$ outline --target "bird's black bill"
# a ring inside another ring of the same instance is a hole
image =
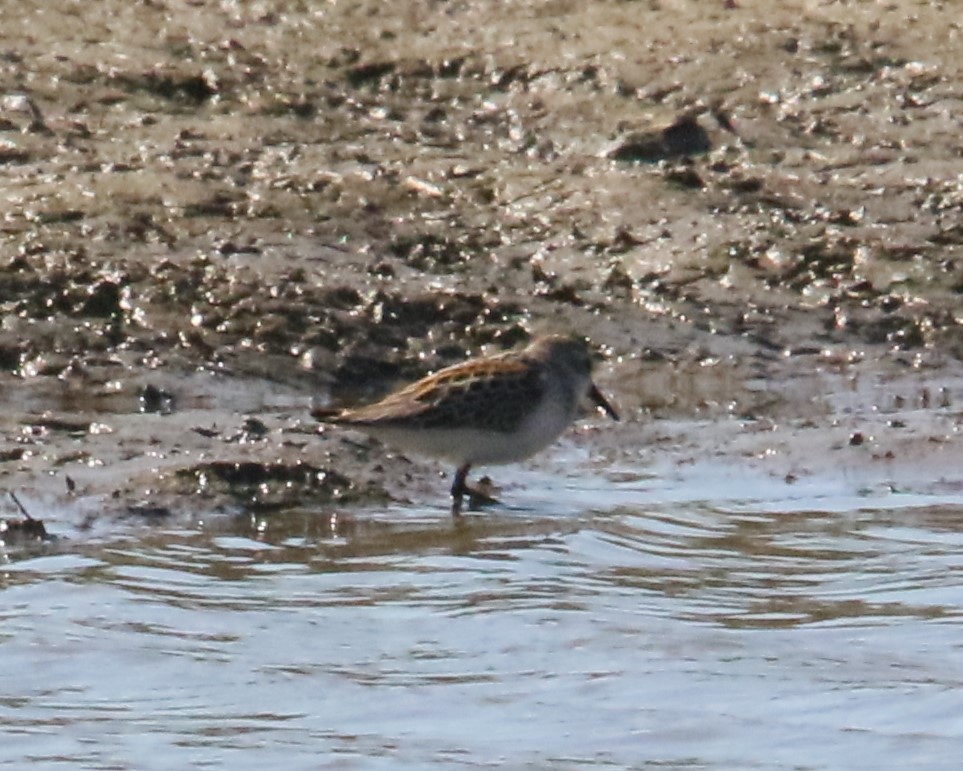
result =
[[[609,416],[616,421],[620,420],[619,416],[615,410],[594,384],[593,383],[588,393],[589,398]]]

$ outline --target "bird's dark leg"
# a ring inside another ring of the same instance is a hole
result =
[[[476,510],[484,506],[499,503],[497,499],[478,489],[469,487],[467,483],[467,476],[471,467],[470,463],[457,468],[451,489],[452,503],[452,515],[457,516],[461,514],[463,498],[468,496],[470,510]]]
[[[456,470],[455,475],[451,489],[452,503],[452,508],[451,512],[453,516],[459,516],[461,512],[463,498],[466,494],[470,496],[471,492],[466,483],[467,475],[470,469],[470,464],[465,464]]]

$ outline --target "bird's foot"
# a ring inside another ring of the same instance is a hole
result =
[[[468,511],[476,511],[491,505],[496,505],[501,502],[490,493],[495,489],[489,477],[485,476],[481,479],[476,487],[470,487],[462,480],[460,484],[456,484],[452,490],[452,515],[457,516],[462,513],[463,499],[468,498]]]
[[[498,505],[500,501],[483,490],[478,488],[467,488],[469,510],[475,511],[491,505]]]
[[[492,505],[496,505],[501,502],[491,494],[497,489],[489,476],[484,476],[478,482],[476,486],[472,487],[466,487],[466,492],[469,497],[469,510],[477,510]]]

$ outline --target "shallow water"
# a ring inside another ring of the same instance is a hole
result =
[[[213,518],[186,529],[131,529],[124,538],[51,550],[4,565],[0,654],[3,658],[0,765],[102,769],[503,767],[512,768],[812,768],[957,767],[963,752],[963,544],[959,500],[949,493],[853,494],[851,485],[792,486],[705,468],[687,477],[566,478],[528,470],[514,472],[513,507],[451,521],[442,509],[294,512],[267,520]]]

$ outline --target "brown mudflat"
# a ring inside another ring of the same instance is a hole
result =
[[[0,173],[6,201],[0,245],[0,487],[65,503],[64,517],[92,498],[106,503],[97,511],[175,513],[226,503],[265,508],[385,500],[432,500],[438,468],[388,454],[375,445],[315,431],[311,405],[363,401],[471,354],[511,347],[542,330],[579,331],[604,344],[598,379],[628,418],[621,426],[574,434],[605,464],[733,454],[731,431],[740,432],[737,458],[759,463],[776,436],[799,458],[778,473],[803,475],[857,431],[866,462],[918,464],[959,452],[948,421],[959,399],[963,278],[961,76],[957,19],[937,6],[791,3],[759,10],[717,3],[464,4],[331,4],[321,13],[276,5],[90,3],[80,25],[74,11],[41,2],[4,3],[0,33],[5,82],[0,108]],[[659,152],[642,156],[612,154],[632,136],[653,137]],[[881,424],[846,426],[858,413]]]

